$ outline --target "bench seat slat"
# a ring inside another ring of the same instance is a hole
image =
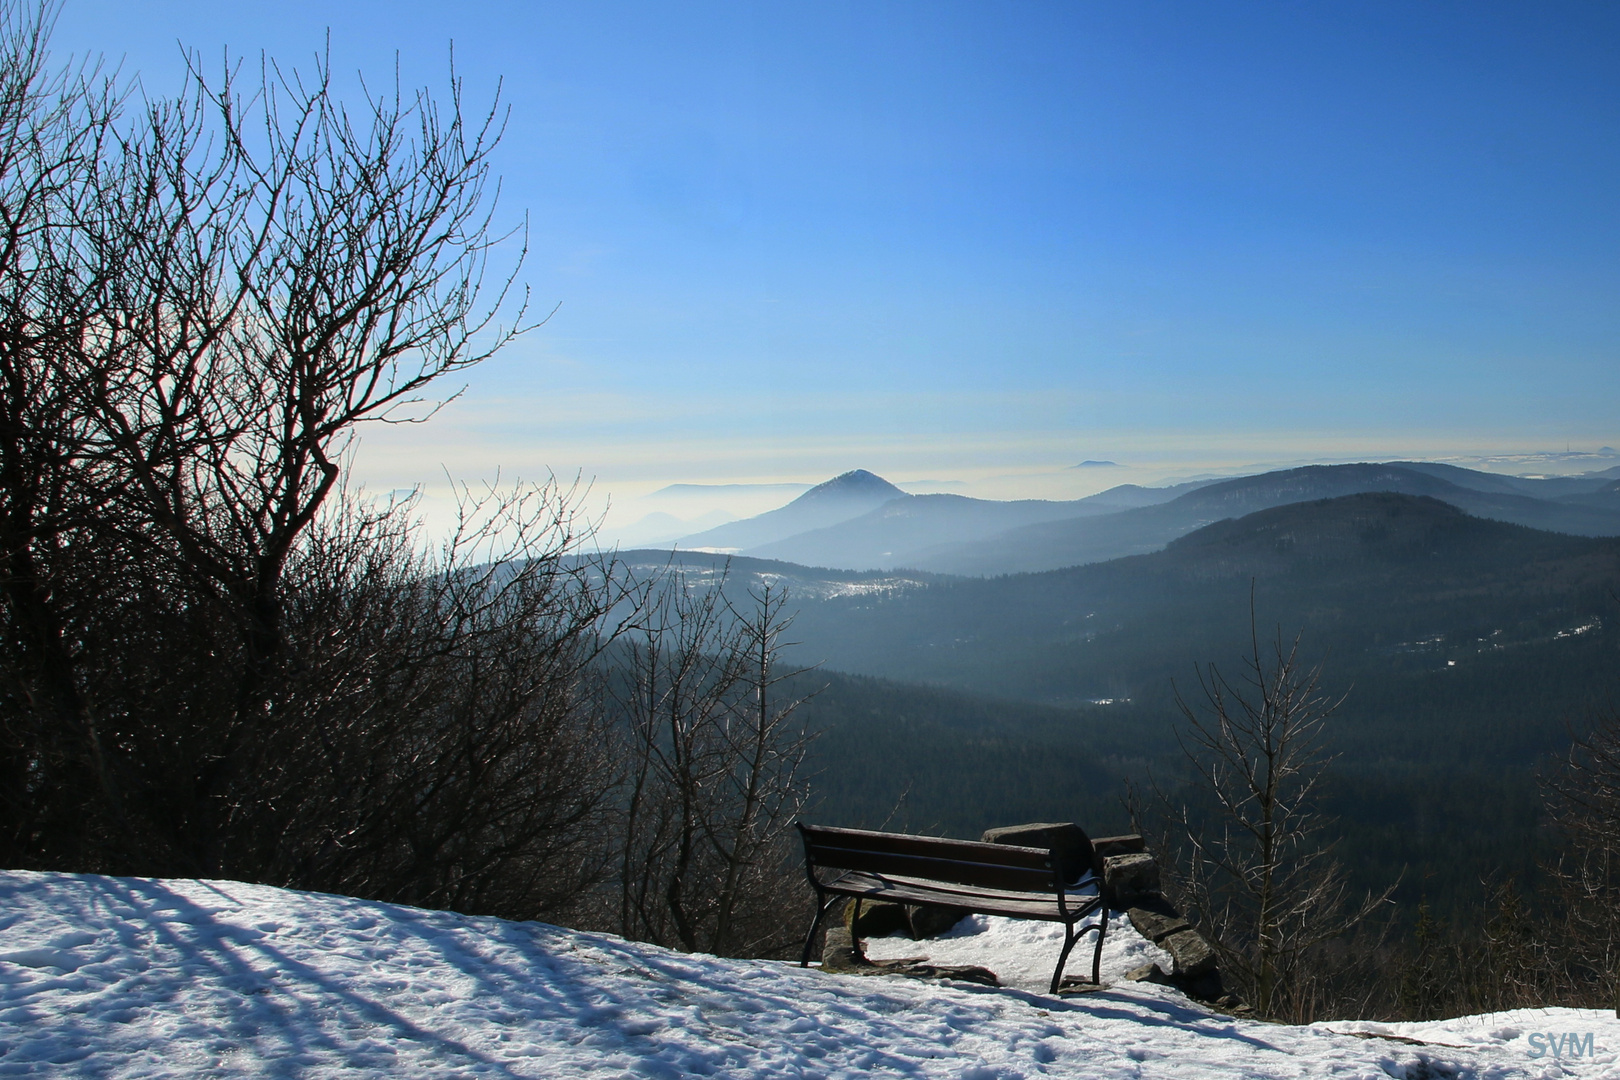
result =
[[[1050,867],[1031,868],[959,861],[934,855],[898,853],[882,853],[846,849],[830,851],[821,848],[811,856],[818,866],[843,870],[883,873],[901,873],[908,877],[923,878],[968,886],[1018,892],[1044,892],[1051,896],[1054,888],[1054,874]]]
[[[1053,892],[1023,892],[951,886],[937,881],[916,880],[898,876],[852,871],[826,882],[824,888],[829,892],[871,900],[958,907],[978,913],[1048,921],[1065,921]],[[1098,904],[1096,893],[1079,893],[1065,896],[1069,922]]]
[[[818,857],[823,853],[854,851],[916,855],[1011,867],[1049,870],[1050,852],[1046,849],[932,837],[877,832],[821,826],[802,826],[806,849],[816,861],[825,865],[839,865],[828,858]]]

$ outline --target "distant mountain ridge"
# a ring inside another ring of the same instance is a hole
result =
[[[728,550],[749,550],[800,533],[822,528],[856,517],[897,498],[910,498],[905,492],[867,470],[857,469],[842,474],[810,489],[783,507],[756,516],[681,538],[680,547]]]
[[[1205,486],[1164,503],[1084,520],[1068,519],[1024,527],[972,544],[954,544],[919,552],[910,565],[937,572],[970,575],[1041,571],[1157,551],[1178,537],[1215,522],[1282,505],[1370,492],[1383,492],[1432,497],[1475,516],[1555,532],[1592,536],[1620,535],[1620,505],[1610,509],[1503,491],[1491,474],[1470,474],[1481,487],[1465,487],[1442,477],[1471,471],[1445,469],[1441,476],[1401,464],[1348,464],[1306,467],[1234,479]],[[1595,489],[1606,482],[1587,481]]]
[[[1088,511],[1071,502],[1024,500],[1005,502],[974,499],[958,495],[934,494],[891,500],[861,516],[749,550],[749,554],[820,566],[886,568],[907,565],[907,554],[936,543],[941,535],[950,535],[961,541],[990,537],[1022,525],[1075,516]],[[1114,513],[1113,507],[1101,506],[1090,510],[1097,513]]]
[[[1538,479],[1501,476],[1438,463],[1393,462],[1310,466],[1230,479],[1198,481],[1160,489],[1124,484],[1085,499],[993,501],[953,495],[909,495],[863,469],[842,475],[778,510],[682,539],[679,546],[728,550],[805,565],[867,570],[903,568],[954,575],[979,576],[1047,570],[1156,551],[1177,538],[1212,523],[1276,506],[1365,492],[1389,492],[1435,498],[1473,515],[1549,531],[1588,536],[1620,535],[1620,484],[1603,475]]]
[[[1181,662],[1229,653],[1220,642],[1245,625],[1250,584],[1257,583],[1262,621],[1309,629],[1348,679],[1363,677],[1360,700],[1382,697],[1380,649],[1431,644],[1437,655],[1472,664],[1471,657],[1499,657],[1502,663],[1556,641],[1585,640],[1580,627],[1601,626],[1608,641],[1620,640],[1611,592],[1620,578],[1620,538],[1563,535],[1475,517],[1433,497],[1373,492],[1282,505],[1210,524],[1150,554],[1024,575],[922,583],[874,606],[854,598],[807,604],[794,627],[808,654],[838,670],[1052,703],[1165,691]],[[1492,692],[1534,698],[1539,675],[1520,687],[1502,685]],[[1447,666],[1443,657],[1425,661],[1427,671]],[[1575,697],[1596,688],[1574,685]]]

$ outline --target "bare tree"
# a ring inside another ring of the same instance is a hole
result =
[[[442,383],[523,333],[526,298],[513,286],[522,251],[496,271],[490,158],[502,131],[500,109],[468,114],[453,72],[446,98],[392,89],[349,111],[335,96],[329,59],[302,74],[265,60],[251,80],[231,64],[211,75],[191,56],[188,87],[177,99],[136,100],[93,67],[51,74],[46,46],[55,8],[0,0],[0,774],[0,845],[10,866],[164,874],[217,874],[521,917],[564,911],[617,870],[625,932],[695,948],[757,950],[770,937],[760,916],[786,818],[803,794],[804,735],[788,726],[793,702],[778,699],[783,594],[767,590],[744,612],[684,583],[656,601],[590,547],[575,495],[553,485],[466,498],[461,530],[431,556],[405,503],[379,503],[343,491],[343,457],[363,424],[424,420]],[[640,623],[642,636],[614,655],[619,618]],[[622,823],[623,859],[605,834],[609,817]],[[610,722],[612,687],[629,688]]]
[[[1160,804],[1177,833],[1183,855],[1176,868],[1183,900],[1221,956],[1223,974],[1234,976],[1244,997],[1263,1015],[1291,1012],[1306,984],[1307,967],[1323,945],[1350,932],[1388,899],[1389,891],[1353,901],[1342,870],[1321,838],[1325,820],[1314,805],[1330,757],[1321,749],[1325,725],[1342,701],[1321,692],[1321,666],[1307,668],[1299,658],[1299,637],[1286,644],[1280,635],[1262,654],[1251,603],[1251,653],[1243,660],[1243,676],[1233,683],[1211,663],[1198,671],[1201,702],[1196,706],[1176,695],[1185,726],[1176,736],[1197,779],[1194,795],[1203,808],[1159,794]]]
[[[531,917],[563,910],[609,869],[603,832],[613,780],[597,662],[613,631],[608,615],[620,595],[611,561],[582,552],[570,493],[552,487],[484,495],[465,504],[462,524],[434,558],[424,555],[394,514],[353,510],[337,518],[291,566],[294,604],[288,615],[295,660],[271,704],[282,722],[265,762],[278,773],[255,817],[278,830],[278,840],[262,845],[257,877],[419,904]]]
[[[112,555],[86,521],[100,510],[109,477],[86,450],[89,435],[78,390],[60,377],[55,358],[81,337],[100,311],[102,279],[73,224],[94,208],[98,170],[122,104],[120,92],[94,67],[50,71],[48,45],[56,7],[0,4],[0,598],[0,670],[4,671],[0,794],[7,820],[0,841],[8,865],[23,865],[41,847],[84,850],[83,794],[97,791],[97,806],[112,809],[120,802],[107,738],[76,674],[81,650],[74,627],[84,614],[57,586],[62,578],[96,573]]]
[[[611,572],[579,563],[577,522],[556,488],[491,503],[438,561],[424,559],[405,506],[335,505],[346,447],[362,423],[421,419],[421,399],[446,377],[481,361],[522,330],[522,297],[508,298],[521,253],[485,287],[492,252],[490,156],[501,132],[497,109],[468,118],[454,77],[444,105],[425,92],[372,95],[355,115],[336,99],[325,58],[308,78],[266,62],[245,96],[238,67],[212,77],[193,59],[186,94],[136,105],[92,68],[50,74],[47,45],[54,8],[0,3],[0,666],[0,761],[5,853],[11,865],[251,876],[437,903],[547,905],[545,843],[586,864],[579,837],[603,797],[601,706],[593,666]]]
[[[749,594],[750,604],[740,609],[727,602],[722,581],[697,584],[678,571],[665,572],[640,629],[626,637],[616,698],[626,762],[616,929],[627,936],[691,950],[747,955],[773,952],[792,938],[782,896],[796,883],[784,845],[787,827],[808,792],[802,769],[811,735],[790,720],[802,698],[778,698],[777,687],[800,672],[780,668],[786,592],[769,586]]]
[[[1548,867],[1564,911],[1563,944],[1566,988],[1573,1003],[1613,1005],[1620,1016],[1620,714],[1609,713],[1573,740],[1562,769],[1547,780],[1546,806],[1559,841],[1560,857]]]
[[[396,417],[435,381],[483,360],[518,331],[492,325],[512,278],[481,302],[490,246],[488,159],[500,132],[494,110],[469,125],[454,79],[447,110],[424,92],[371,97],[357,119],[332,94],[330,63],[322,60],[310,80],[268,64],[251,97],[243,100],[233,68],[211,81],[194,61],[188,98],[152,104],[102,174],[97,209],[79,227],[106,273],[102,312],[79,347],[63,354],[63,379],[82,394],[95,454],[120,476],[113,494],[133,526],[121,535],[144,559],[166,561],[216,604],[237,633],[235,698],[203,756],[195,814],[186,821],[187,848],[200,870],[217,871],[232,806],[226,792],[270,735],[269,701],[286,653],[285,576],[298,544],[339,482],[341,454],[359,424]]]
[[[737,620],[742,694],[720,733],[724,754],[731,764],[724,772],[716,806],[705,830],[724,871],[717,898],[714,931],[709,951],[725,954],[757,955],[774,951],[784,942],[783,928],[797,923],[786,916],[797,907],[789,898],[803,893],[789,841],[789,827],[807,802],[808,785],[803,769],[812,734],[793,718],[806,696],[790,694],[779,698],[779,688],[795,684],[807,669],[781,665],[784,637],[794,621],[788,612],[789,590],[766,582],[748,593],[749,604],[741,611],[731,608]]]
[[[736,636],[726,628],[721,589],[692,587],[682,572],[665,572],[639,624],[622,640],[622,673],[615,683],[627,773],[619,852],[617,929],[627,937],[694,950],[699,947],[699,915],[691,911],[694,865],[703,857],[700,804],[706,786],[712,789],[721,766],[709,737],[741,675],[735,662]]]

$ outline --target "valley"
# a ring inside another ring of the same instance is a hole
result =
[[[1609,480],[1597,477],[1596,491],[1474,474],[1469,488],[1419,467],[1322,467],[1202,486],[1163,502],[1067,522],[1070,527],[1125,519],[1141,538],[1146,520],[1175,535],[1152,551],[1038,572],[972,578],[900,569],[832,571],[738,555],[677,552],[675,562],[711,580],[729,566],[731,591],[770,581],[795,597],[792,662],[815,669],[799,685],[821,691],[804,706],[805,717],[824,732],[814,752],[826,819],[853,825],[894,824],[967,836],[991,823],[1075,819],[1103,832],[1129,825],[1122,803],[1127,783],[1175,788],[1186,777],[1176,740],[1177,693],[1196,706],[1200,664],[1232,673],[1251,648],[1250,598],[1262,651],[1299,636],[1302,655],[1323,667],[1323,689],[1344,699],[1331,725],[1329,752],[1337,756],[1323,805],[1338,818],[1339,853],[1366,888],[1401,878],[1403,896],[1447,905],[1477,896],[1482,878],[1535,877],[1541,774],[1564,752],[1569,732],[1620,702],[1615,654],[1620,645],[1620,539],[1538,529],[1482,516],[1485,511],[1532,520],[1594,523]],[[624,557],[646,569],[670,553],[631,552]],[[1315,498],[1319,492],[1382,485],[1394,488]],[[1225,508],[1233,513],[1190,530],[1182,525]]]

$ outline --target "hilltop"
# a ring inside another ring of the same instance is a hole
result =
[[[844,473],[810,489],[783,507],[685,537],[680,542],[681,547],[691,549],[732,550],[753,549],[795,534],[811,531],[853,518],[895,499],[908,497],[904,491],[866,470],[857,469]]]
[[[1292,1028],[1216,1015],[1167,987],[1117,981],[1145,944],[1122,917],[1110,928],[1104,991],[1065,1001],[1025,990],[823,974],[787,963],[681,954],[604,935],[233,882],[121,878],[0,871],[7,934],[0,958],[0,1057],[7,1073],[79,1077],[481,1076],[494,1077],[861,1077],[876,1075],[985,1080],[1033,1077],[1142,1078],[1208,1075],[1291,1077],[1351,1076],[1532,1078],[1609,1076],[1620,1044],[1620,1021],[1597,1011],[1554,1009],[1426,1024],[1324,1024]],[[1592,1037],[1593,1054],[1555,1059],[1544,1048],[1546,1033]],[[957,934],[984,932],[972,919]]]

